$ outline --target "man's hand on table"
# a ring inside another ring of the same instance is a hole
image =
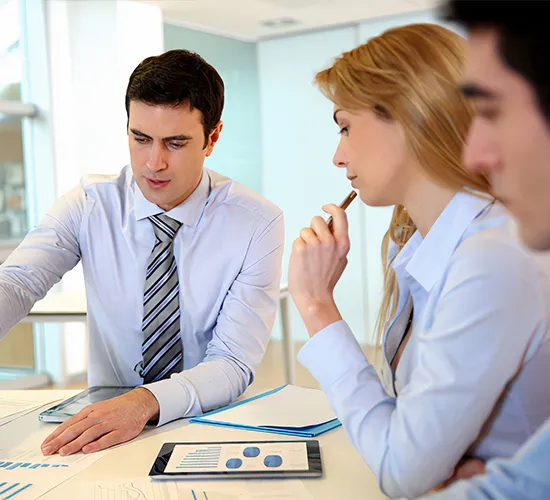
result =
[[[159,417],[159,405],[153,394],[145,388],[141,387],[133,390],[126,394],[104,401],[87,406],[76,415],[59,426],[44,442],[41,448],[44,455],[51,455],[58,452],[62,456],[74,454],[82,450],[83,453],[93,453],[130,440],[139,435],[148,421]]]

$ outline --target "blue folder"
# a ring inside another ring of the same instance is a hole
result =
[[[315,437],[325,433],[341,425],[341,422],[336,418],[320,424],[302,427],[259,426],[253,426],[243,425],[226,422],[222,420],[205,420],[215,415],[221,413],[227,410],[273,394],[283,389],[286,385],[280,387],[248,399],[241,401],[220,409],[209,412],[200,417],[195,417],[190,419],[190,423],[194,423],[249,430],[309,438]]]

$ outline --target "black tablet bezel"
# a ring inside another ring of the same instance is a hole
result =
[[[267,440],[263,441],[235,441],[213,442],[174,442],[164,443],[155,460],[148,475],[153,479],[167,479],[172,477],[182,479],[188,478],[193,479],[198,477],[203,478],[230,478],[237,479],[241,478],[260,477],[265,478],[269,477],[273,478],[282,477],[321,477],[323,472],[319,441],[317,440]],[[208,446],[215,445],[253,445],[272,444],[275,443],[306,443],[309,469],[297,471],[281,470],[242,471],[234,470],[228,471],[192,472],[164,472],[167,466],[175,446],[180,445]]]

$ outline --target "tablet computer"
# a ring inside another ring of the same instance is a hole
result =
[[[54,423],[61,423],[67,420],[76,414],[85,407],[91,404],[106,400],[127,393],[135,387],[121,387],[99,386],[93,386],[68,399],[61,402],[50,408],[43,411],[39,414],[39,420],[43,422]]]
[[[154,480],[235,478],[233,479],[264,478],[314,478],[322,476],[322,464],[318,440],[301,440],[297,441],[252,441],[193,443],[164,443],[148,475]]]

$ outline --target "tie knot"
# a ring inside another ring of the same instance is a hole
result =
[[[152,223],[154,231],[156,236],[159,241],[164,242],[171,242],[175,236],[182,224],[178,221],[164,214],[159,214],[148,217]]]

